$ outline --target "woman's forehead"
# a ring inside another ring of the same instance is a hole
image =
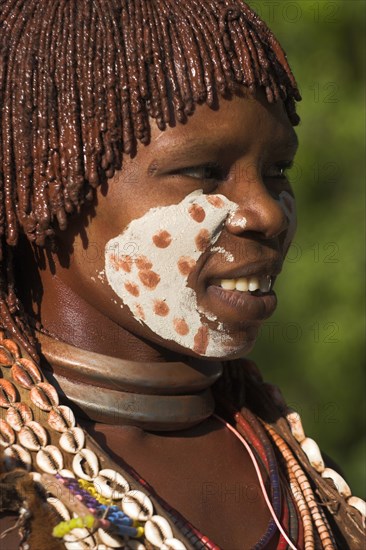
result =
[[[235,96],[229,100],[221,100],[218,110],[213,111],[206,104],[198,106],[194,116],[189,119],[186,124],[179,124],[162,131],[154,124],[152,124],[151,141],[148,147],[159,153],[169,152],[175,156],[178,163],[180,157],[185,158],[189,156],[194,160],[209,151],[219,154],[227,150],[231,150],[233,155],[244,147],[249,147],[252,141],[264,144],[268,142],[273,147],[286,148],[295,152],[298,144],[297,137],[281,101],[270,105],[259,93],[256,98]],[[155,169],[152,162],[151,170]]]
[[[8,77],[3,104],[12,107],[0,109],[0,126],[4,127],[4,151],[16,150],[10,161],[1,162],[0,169],[9,185],[6,220],[0,229],[7,234],[8,245],[16,245],[20,229],[39,246],[44,245],[56,226],[66,229],[70,215],[92,198],[95,189],[122,169],[122,159],[141,151],[152,150],[151,132],[159,128],[182,136],[187,128],[199,138],[212,134],[222,143],[230,143],[229,138],[238,140],[243,128],[248,133],[258,126],[258,121],[238,123],[229,111],[225,117],[221,107],[216,111],[218,103],[242,86],[251,93],[263,88],[268,103],[282,102],[293,125],[298,123],[295,106],[300,94],[282,48],[269,29],[242,0],[234,0],[228,4],[219,0],[152,1],[150,0],[106,2],[102,11],[96,2],[85,0],[75,3],[71,10],[68,2],[59,4],[40,0],[34,10],[34,1],[15,2],[5,16],[4,35],[1,40]],[[39,143],[35,148],[32,136],[39,136]]]

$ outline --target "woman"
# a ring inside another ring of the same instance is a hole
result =
[[[277,303],[272,289],[294,234],[295,212],[293,195],[286,174],[297,150],[295,101],[301,99],[284,54],[274,36],[243,2],[91,1],[34,2],[29,0],[2,3],[1,131],[2,225],[1,361],[1,440],[4,458],[2,510],[19,515],[3,533],[6,547],[131,548],[360,548],[363,504],[334,470],[326,466],[316,444],[304,435],[301,423],[274,388],[263,383],[255,366],[241,358],[251,350],[262,322],[272,314]]]

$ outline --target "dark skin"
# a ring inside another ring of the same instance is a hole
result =
[[[203,189],[206,194],[221,194],[237,204],[248,222],[244,230],[227,221],[216,245],[224,248],[235,257],[229,268],[253,265],[276,275],[281,268],[289,241],[293,235],[295,216],[293,211],[292,228],[278,199],[282,191],[292,192],[284,171],[287,165],[293,160],[297,145],[296,136],[281,103],[270,106],[260,94],[260,100],[236,96],[230,101],[222,100],[218,111],[212,111],[205,105],[199,107],[188,123],[162,132],[153,124],[151,142],[147,147],[141,146],[133,159],[125,158],[123,168],[107,185],[98,189],[95,202],[83,216],[71,219],[68,230],[57,235],[58,250],[56,254],[46,251],[45,263],[33,262],[34,290],[42,288],[42,295],[31,305],[33,314],[50,333],[84,349],[129,359],[133,349],[135,360],[154,361],[168,357],[195,356],[193,351],[161,338],[135,320],[101,274],[105,267],[105,247],[109,240],[117,236],[133,220],[141,217],[153,208],[179,203],[194,190]],[[274,312],[263,309],[256,318],[252,312],[238,314],[234,311],[219,311],[220,319],[237,343],[237,356],[242,356],[250,350],[263,320]],[[221,255],[204,253],[187,283],[196,291],[198,305],[209,311],[214,309],[207,292],[208,281],[225,276],[228,266]],[[127,243],[124,253],[134,254],[133,243]],[[26,289],[30,286],[28,268]],[[26,263],[32,269],[30,257]]]
[[[29,249],[25,251],[33,288],[42,289],[41,294],[25,294],[24,299],[30,313],[40,321],[45,329],[60,339],[84,349],[123,358],[153,363],[157,361],[206,361],[218,358],[203,358],[173,342],[164,340],[136,321],[127,307],[122,307],[113,290],[99,274],[104,268],[104,250],[106,243],[120,233],[131,220],[141,217],[151,208],[176,204],[195,189],[203,189],[205,193],[221,194],[237,204],[248,222],[244,230],[227,221],[217,244],[234,255],[236,265],[258,265],[277,276],[294,232],[295,214],[289,220],[278,198],[282,191],[292,192],[284,170],[292,162],[297,146],[296,137],[282,104],[269,105],[261,94],[256,99],[236,96],[231,100],[222,100],[218,111],[213,111],[203,104],[187,123],[161,132],[153,124],[151,144],[138,148],[135,158],[125,158],[122,171],[97,191],[95,203],[84,215],[71,221],[68,230],[58,235],[58,253],[48,253],[43,265],[33,259]],[[183,431],[159,434],[125,426],[89,425],[88,430],[116,457],[120,456],[154,487],[156,491],[202,532],[221,547],[230,550],[251,548],[265,532],[270,519],[251,460],[241,443],[215,419],[211,418],[197,426]],[[261,324],[272,312],[263,307],[261,311],[240,316],[235,310],[221,309],[221,320],[236,342],[236,352],[229,359],[249,353]],[[198,304],[209,312],[212,305],[207,294],[208,282],[226,272],[222,257],[204,254],[188,282],[196,292]]]

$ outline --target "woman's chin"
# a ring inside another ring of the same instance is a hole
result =
[[[224,361],[228,361],[243,358],[251,352],[255,345],[255,340],[251,342],[246,342],[246,345],[235,349],[229,350],[223,349],[222,354],[199,356],[195,354],[196,357],[200,357],[200,359],[210,361],[208,360]]]
[[[225,337],[225,344],[220,348],[219,346],[215,346],[215,351],[210,352],[209,348],[204,354],[197,353],[191,349],[185,347],[175,343],[176,342],[165,342],[165,347],[171,351],[179,353],[181,355],[191,357],[205,361],[227,361],[242,358],[249,354],[255,347],[257,333],[254,338],[248,338],[244,341],[235,341],[235,339],[230,340]]]
[[[230,323],[219,323],[203,316],[202,322],[208,329],[208,337],[209,343],[203,352],[192,349],[195,347],[177,339],[165,338],[161,335],[155,333],[146,324],[136,323],[130,323],[130,331],[138,338],[143,338],[147,346],[151,345],[152,349],[159,352],[161,358],[166,357],[169,361],[174,360],[179,361],[186,357],[191,357],[207,361],[224,361],[237,359],[245,356],[251,352],[256,342],[262,322],[249,321]]]

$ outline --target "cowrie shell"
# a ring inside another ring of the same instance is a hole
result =
[[[104,544],[109,548],[121,548],[125,549],[124,541],[120,538],[118,536],[114,535],[113,536],[109,534],[103,529],[99,528],[98,530],[98,534],[99,538],[103,544]]]
[[[12,366],[11,371],[12,376],[15,382],[16,382],[21,386],[26,389],[30,389],[36,384],[42,381],[42,378],[39,370],[35,363],[29,359],[21,358]]]
[[[95,541],[93,536],[89,532],[86,528],[75,528],[69,533],[63,537],[63,541],[67,550],[87,550],[95,548]]]
[[[30,453],[20,445],[15,444],[15,445],[10,446],[5,449],[3,454],[5,458],[5,466],[10,470],[17,466],[24,468],[29,471],[32,463],[32,459]]]
[[[20,431],[23,426],[33,420],[33,414],[29,406],[24,403],[18,402],[12,405],[8,410],[6,414],[6,420],[12,428],[16,431]]]
[[[19,358],[21,356],[20,351],[20,349],[17,343],[12,340],[8,339],[5,339],[1,341],[1,346],[2,346],[13,355],[15,359]]]
[[[343,478],[337,472],[330,468],[325,468],[321,475],[326,479],[331,479],[341,496],[348,498],[352,496],[351,490],[349,486]]]
[[[325,467],[323,459],[319,448],[316,442],[310,438],[305,438],[301,443],[301,447],[308,459],[310,463],[314,468],[317,472],[322,473]]]
[[[74,454],[78,452],[84,447],[85,441],[85,434],[81,428],[73,427],[64,432],[60,438],[59,443],[62,449],[69,453]]]
[[[33,403],[39,408],[44,411],[50,411],[54,407],[59,405],[59,401],[56,389],[48,383],[41,382],[32,388],[30,392],[30,398]]]
[[[95,478],[93,482],[96,489],[102,496],[109,499],[118,500],[122,498],[129,489],[129,484],[122,475],[115,471],[111,469],[104,469],[99,472],[99,475]]]
[[[165,542],[161,545],[160,550],[187,550],[185,546],[182,542],[175,538],[171,538],[164,541]]]
[[[52,445],[48,445],[37,452],[36,459],[37,464],[41,470],[47,473],[51,474],[55,474],[60,471],[63,467],[63,458],[60,450],[56,446]]]
[[[293,410],[289,410],[289,411],[286,416],[288,423],[289,423],[292,434],[296,440],[300,443],[306,439],[306,436],[304,432],[300,416],[297,412]]]
[[[0,418],[0,446],[5,447],[7,447],[15,442],[15,434],[12,427],[4,420]]]
[[[48,504],[52,506],[56,511],[63,521],[69,521],[71,518],[70,514],[68,510],[61,500],[55,497],[48,497],[47,500]]]
[[[12,355],[5,347],[1,346],[0,347],[0,365],[4,367],[9,367],[14,363],[14,359]]]
[[[0,407],[9,408],[12,403],[16,402],[16,391],[14,385],[8,380],[4,379],[0,379]]]
[[[153,506],[151,501],[147,495],[138,490],[133,490],[128,492],[123,496],[122,503],[122,508],[126,515],[137,521],[146,521],[152,517],[153,513]]]
[[[18,438],[21,445],[27,449],[31,451],[38,451],[42,447],[47,446],[47,439],[48,439],[46,430],[38,422],[32,421],[24,425],[19,432]]]
[[[75,474],[70,470],[66,469],[62,469],[58,472],[62,477],[69,478],[75,478]]]
[[[39,472],[31,472],[30,475],[35,483],[41,483],[42,476],[41,475]]]
[[[347,499],[347,503],[351,506],[355,508],[360,512],[363,517],[363,518],[365,522],[366,512],[366,502],[360,498],[358,497],[352,496]]]
[[[74,471],[77,477],[79,477],[88,481],[92,481],[99,473],[99,468],[98,459],[94,452],[88,449],[83,449],[74,456],[72,466]]]
[[[167,520],[160,516],[156,515],[151,517],[151,519],[146,522],[145,527],[145,536],[148,542],[155,546],[160,548],[160,547],[166,539],[170,539],[173,538],[173,533],[171,528]]]
[[[68,535],[69,539],[68,537],[69,542],[66,542],[65,538],[64,538],[63,542],[66,549],[69,550],[88,550],[92,548],[94,549],[95,547],[88,545],[85,541],[74,538],[73,539],[71,535]]]
[[[67,406],[62,405],[53,408],[49,413],[47,421],[50,426],[56,431],[62,433],[75,426],[76,421],[74,414],[71,409]]]

